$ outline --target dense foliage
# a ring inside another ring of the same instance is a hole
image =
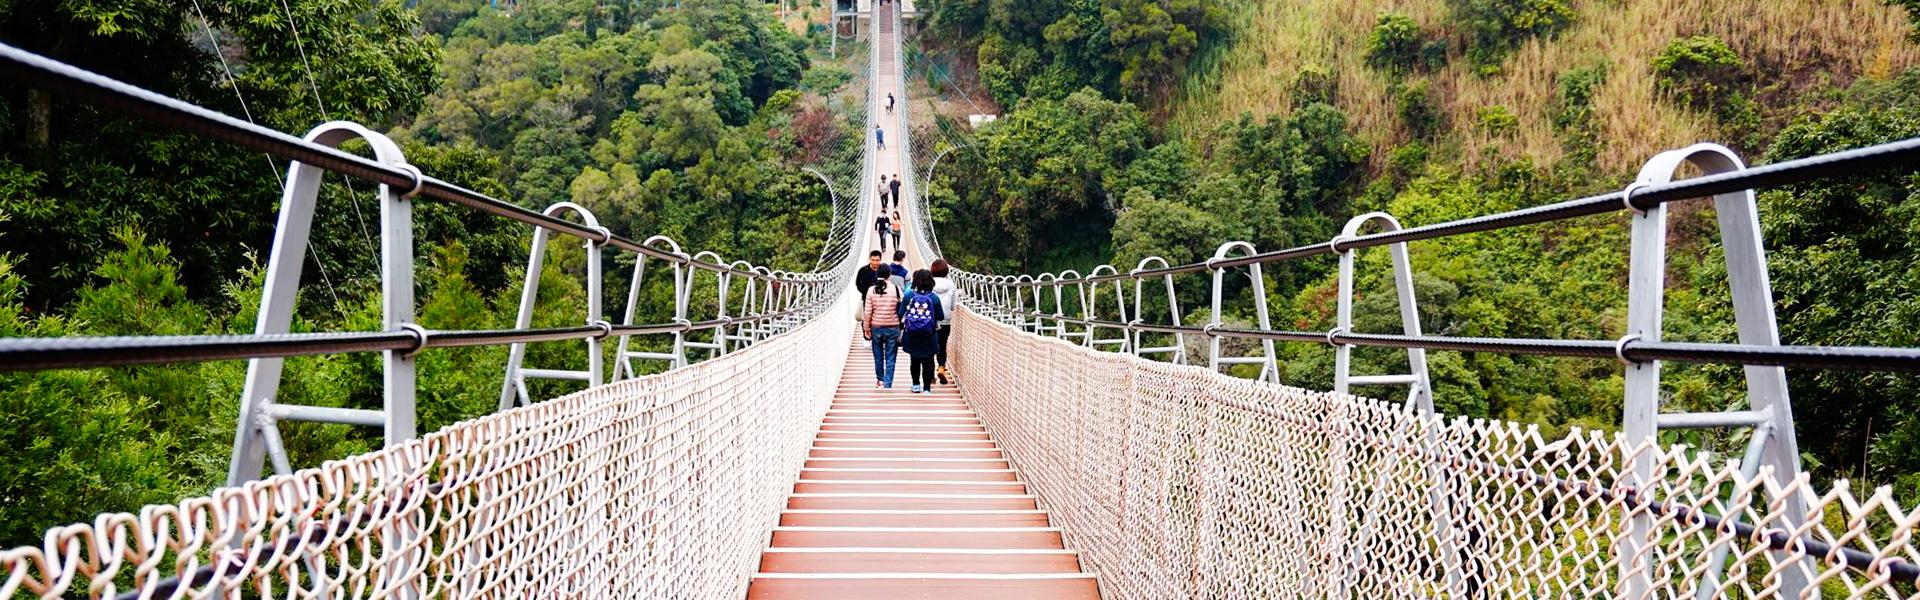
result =
[[[982,84],[1011,109],[1000,121],[982,127],[955,164],[975,176],[937,184],[931,192],[945,250],[962,263],[990,272],[1042,272],[1110,263],[1124,271],[1149,255],[1181,263],[1207,259],[1222,242],[1245,239],[1264,251],[1324,241],[1351,215],[1383,209],[1410,226],[1473,217],[1616,187],[1625,175],[1602,167],[1609,146],[1596,98],[1622,72],[1602,59],[1554,75],[1550,102],[1537,106],[1486,101],[1461,105],[1440,73],[1456,62],[1468,65],[1474,78],[1499,80],[1515,51],[1536,38],[1549,39],[1575,24],[1571,5],[1553,0],[1458,0],[1449,2],[1439,29],[1398,13],[1383,12],[1362,41],[1364,76],[1382,81],[1387,98],[1346,99],[1353,78],[1313,65],[1273,78],[1291,102],[1264,119],[1246,115],[1203,131],[1167,132],[1153,116],[1166,113],[1160,99],[1053,75],[1039,51],[1006,42],[1056,30],[1051,18],[987,23],[934,20],[939,39],[980,37]],[[1785,343],[1915,346],[1920,293],[1916,233],[1920,233],[1920,176],[1903,171],[1772,190],[1760,199]],[[1604,216],[1414,244],[1415,284],[1425,331],[1452,335],[1614,340],[1625,328],[1626,219]],[[1632,67],[1652,74],[1653,103],[1707,120],[1757,162],[1771,162],[1920,135],[1920,71],[1827,92],[1804,104],[1715,36],[1668,38]],[[1856,477],[1920,494],[1920,423],[1914,422],[1915,377],[1842,371],[1790,371],[1804,460],[1819,478]],[[1437,405],[1449,415],[1504,418],[1540,424],[1547,435],[1618,427],[1623,383],[1616,363],[1495,354],[1430,352]],[[1736,336],[1711,206],[1687,202],[1672,208],[1666,339],[1731,342]],[[1332,328],[1336,295],[1330,259],[1267,265],[1268,307],[1275,326],[1312,332]],[[1664,380],[1665,411],[1713,410],[1744,407],[1742,372],[1734,367],[1669,365]],[[1400,329],[1385,251],[1362,253],[1355,329],[1389,333]],[[1538,114],[1564,154],[1551,166],[1500,154],[1463,152],[1464,140],[1505,140],[1531,135]],[[1331,386],[1332,352],[1319,344],[1280,344],[1283,381],[1316,389]],[[1388,106],[1396,132],[1383,139],[1364,139],[1342,106]],[[1669,432],[1675,440],[1738,456],[1747,432]],[[1180,278],[1182,318],[1205,322],[1208,280],[1199,275]],[[1249,325],[1256,314],[1243,277],[1231,277],[1222,320]],[[1405,370],[1404,353],[1363,349],[1356,353],[1356,373]],[[1143,319],[1168,318],[1152,287]],[[1761,110],[1758,97],[1796,100]],[[1254,344],[1229,341],[1229,352],[1252,352]],[[1054,139],[1069,130],[1083,139]]]
[[[521,1],[507,11],[455,0],[372,4],[340,0],[202,0],[195,3],[149,2],[0,3],[0,40],[274,128],[298,133],[328,119],[355,120],[390,132],[427,174],[536,209],[568,199],[593,208],[605,226],[637,237],[666,232],[687,247],[801,271],[813,269],[831,210],[823,184],[797,167],[834,168],[857,159],[858,119],[827,98],[850,79],[843,68],[810,78],[811,50],[756,1],[689,0],[670,10],[587,0]],[[0,336],[251,333],[285,164],[29,89],[0,89],[0,282]],[[0,375],[0,498],[0,546],[34,543],[44,527],[203,492],[224,478],[244,364],[224,363]],[[433,329],[485,329],[512,325],[530,230],[442,202],[415,204],[418,322]],[[377,330],[380,320],[371,186],[330,180],[323,189],[295,331]],[[504,347],[423,352],[420,359],[419,426],[424,432],[496,410]],[[281,402],[378,409],[382,393],[377,355],[341,355],[291,359],[279,398]],[[540,278],[535,327],[577,324],[586,303],[584,254],[576,244],[555,242]],[[289,423],[282,427],[296,466],[373,449],[380,443],[376,429]],[[632,257],[608,255],[607,313],[618,318]],[[638,318],[653,323],[671,318],[664,278],[656,278],[643,292]],[[581,345],[535,344],[528,360],[535,366],[579,365]],[[539,397],[571,390],[566,383],[539,382]],[[712,303],[711,279],[695,301]]]
[[[1107,96],[1140,99],[1162,96],[1178,81],[1202,39],[1221,34],[1227,18],[1223,7],[1215,0],[1043,0],[1033,1],[975,0],[927,0],[918,7],[928,15],[928,27],[943,44],[977,49],[980,76],[992,96],[1006,106],[1013,106],[1022,98],[1059,99],[1084,87],[1092,87]]]

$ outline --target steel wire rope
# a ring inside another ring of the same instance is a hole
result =
[[[300,35],[295,18],[286,0],[278,0],[284,12],[303,70],[308,86],[323,119],[331,121],[332,119],[317,86],[317,79],[313,72]],[[360,229],[361,238],[369,253],[376,253],[371,234],[358,202],[352,200],[357,194],[350,178],[343,178],[343,184],[348,188],[348,204],[352,207],[355,219]]]
[[[190,0],[209,43],[212,52],[221,66],[229,87],[233,92],[247,122],[257,124],[242,91],[239,87],[237,78],[226,59],[211,25],[198,0]],[[336,310],[344,320],[346,312],[316,244],[310,244],[307,249],[309,255],[317,266],[321,279]],[[285,187],[285,180],[270,154],[262,153],[263,158],[269,166],[269,171],[280,187]]]

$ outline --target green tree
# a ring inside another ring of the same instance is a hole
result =
[[[1451,17],[1465,35],[1468,59],[1483,75],[1499,73],[1499,63],[1528,40],[1535,37],[1550,37],[1571,25],[1575,17],[1573,10],[1560,0],[1447,0]]]

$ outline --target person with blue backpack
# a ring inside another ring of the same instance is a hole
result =
[[[913,383],[912,389],[914,393],[930,392],[935,382],[935,357],[939,349],[939,337],[938,324],[946,318],[941,300],[934,292],[934,277],[931,271],[922,268],[912,274],[912,291],[901,300],[899,306],[901,327],[901,349],[911,356],[910,371]]]

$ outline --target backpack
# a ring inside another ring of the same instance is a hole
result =
[[[908,298],[903,323],[906,332],[933,332],[937,324],[934,312],[937,299],[928,294],[915,293]]]

